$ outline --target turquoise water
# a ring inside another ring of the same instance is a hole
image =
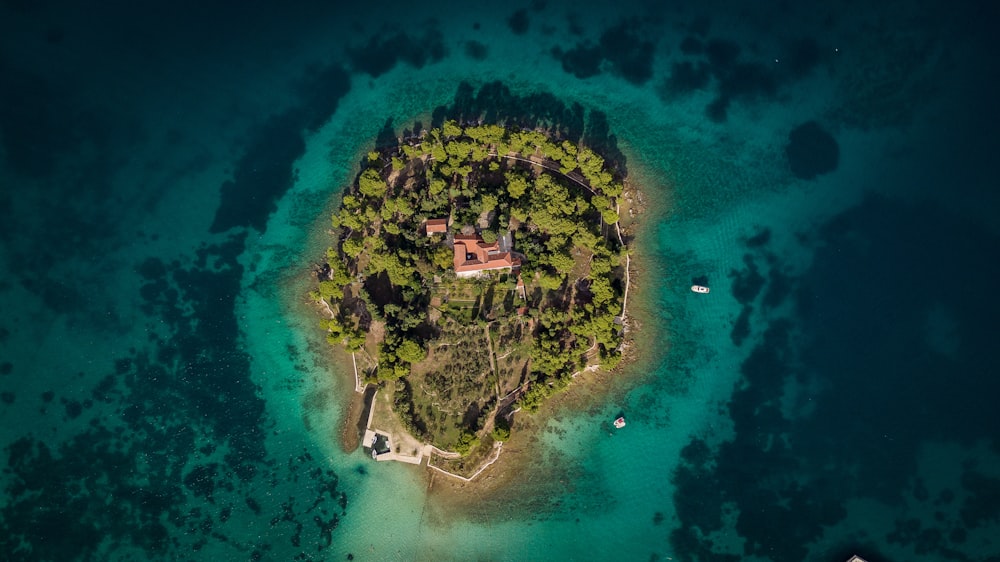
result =
[[[0,460],[0,558],[14,560],[222,559],[237,560],[844,560],[857,551],[869,560],[997,560],[1000,517],[1000,455],[993,346],[1000,243],[993,172],[998,75],[988,7],[903,3],[876,8],[822,4],[585,5],[548,2],[491,9],[426,5],[248,7],[244,4],[83,7],[13,3],[0,5],[0,269]],[[482,106],[516,117],[580,105],[588,137],[620,151],[640,192],[639,289],[633,308],[642,325],[642,360],[593,407],[560,410],[542,423],[535,457],[502,498],[459,512],[430,497],[421,470],[343,452],[336,441],[353,382],[331,358],[306,299],[312,266],[324,252],[329,213],[381,131],[431,124],[445,106],[471,113],[476,94]],[[607,422],[620,410],[629,416],[626,429],[610,433]],[[689,291],[695,281],[713,288],[708,296]]]

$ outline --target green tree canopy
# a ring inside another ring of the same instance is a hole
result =
[[[411,339],[404,339],[396,350],[396,354],[399,360],[411,363],[419,362],[425,359],[427,354],[425,349]]]
[[[512,172],[507,172],[505,175],[507,191],[511,198],[517,199],[521,197],[529,187],[528,180],[520,174]]]
[[[380,199],[384,197],[388,186],[376,170],[369,168],[363,172],[359,178],[359,191],[364,195],[376,199]]]

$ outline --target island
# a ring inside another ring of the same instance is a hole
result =
[[[323,311],[327,341],[350,352],[358,391],[368,398],[359,428],[365,434],[362,443],[374,458],[419,462],[426,457],[431,467],[468,480],[498,457],[502,443],[510,437],[516,411],[535,412],[549,396],[567,387],[577,372],[615,368],[621,359],[628,324],[625,312],[629,283],[629,253],[618,221],[625,174],[589,147],[565,140],[546,130],[522,130],[501,125],[447,121],[367,154],[353,185],[343,193],[340,208],[332,217],[334,241],[317,271],[317,286],[311,295]],[[398,424],[393,432],[372,425],[373,417],[384,425]]]

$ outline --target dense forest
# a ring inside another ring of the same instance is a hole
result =
[[[327,306],[327,339],[367,359],[366,381],[391,386],[397,411],[410,432],[439,446],[467,453],[486,433],[501,441],[509,432],[509,412],[519,407],[532,412],[548,395],[565,387],[573,373],[591,364],[611,369],[621,357],[625,249],[616,226],[623,174],[609,168],[602,157],[590,149],[536,130],[515,130],[496,125],[468,125],[447,121],[442,126],[368,154],[354,184],[344,193],[340,209],[331,218],[338,240],[328,251],[313,298]],[[471,239],[513,255],[513,266],[465,278],[456,275],[456,240]],[[442,225],[431,231],[428,220]]]

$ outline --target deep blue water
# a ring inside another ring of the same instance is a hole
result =
[[[843,560],[856,551],[871,560],[1000,560],[1000,380],[995,352],[1000,303],[1000,194],[996,190],[1000,80],[992,3],[903,3],[872,7],[855,3],[562,4],[541,1],[487,8],[412,3],[344,6],[318,2],[267,6],[188,2],[150,6],[7,1],[0,4],[0,214],[0,560],[224,559],[229,560],[464,559]],[[584,456],[552,461],[579,478],[579,486],[537,487],[545,502],[513,501],[494,522],[477,516],[436,529],[424,512],[422,492],[403,467],[377,467],[335,446],[336,424],[346,399],[328,373],[313,325],[297,306],[333,198],[364,152],[406,130],[447,117],[551,126],[633,169],[647,200],[642,288],[651,340],[670,344],[647,379],[608,409],[629,408],[629,428],[657,450],[623,469],[629,446],[592,430],[593,411],[563,423]],[[414,483],[388,508],[371,490]],[[691,298],[693,282],[712,284],[712,299]]]

